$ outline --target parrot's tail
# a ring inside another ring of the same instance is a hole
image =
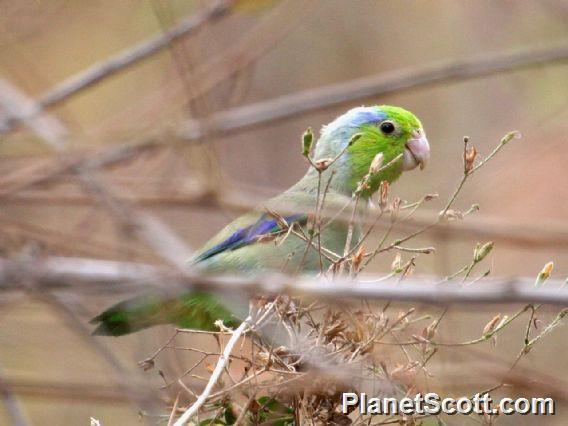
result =
[[[183,328],[187,328],[210,331],[216,331],[215,321],[220,319],[228,327],[238,326],[240,322],[232,313],[220,304],[215,296],[209,293],[197,292],[185,293],[177,298],[168,297],[154,294],[143,295],[124,301],[112,306],[91,320],[91,324],[98,324],[97,328],[93,331],[93,335],[112,336],[120,336],[132,333],[153,326],[163,324],[173,324]]]
[[[128,334],[156,325],[163,323],[162,319],[156,316],[158,304],[155,296],[140,296],[133,299],[123,301],[114,305],[91,320],[91,324],[98,324],[97,328],[93,332],[94,335],[114,336],[120,336]]]

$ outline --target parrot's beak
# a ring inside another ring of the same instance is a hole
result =
[[[428,141],[423,131],[419,130],[413,132],[411,138],[406,143],[403,158],[403,170],[411,170],[415,168],[419,165],[422,170],[428,162],[430,155],[430,149]]]

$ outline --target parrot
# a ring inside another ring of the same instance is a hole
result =
[[[319,207],[322,217],[332,217],[351,203],[357,190],[363,206],[368,205],[372,196],[378,189],[382,181],[393,182],[404,172],[418,167],[422,170],[430,158],[430,147],[421,122],[413,113],[401,107],[382,105],[354,107],[323,127],[314,147],[304,141],[304,155],[312,162],[305,175],[292,187],[231,222],[188,260],[190,266],[203,273],[230,273],[251,276],[272,271],[291,273],[316,274],[331,264],[330,258],[322,255],[323,250],[343,254],[347,239],[348,225],[345,221],[329,221],[319,231],[319,250],[298,232],[292,233],[290,229],[305,229]],[[92,319],[91,323],[96,324],[95,335],[120,336],[161,324],[173,324],[179,327],[213,331],[217,329],[215,323],[221,319],[227,327],[236,327],[242,320],[219,294],[199,290],[188,290],[176,296],[150,293],[144,294],[116,304]],[[362,192],[360,183],[369,173],[370,166],[379,154],[385,165],[367,181]],[[330,166],[318,169],[317,165],[326,163]]]

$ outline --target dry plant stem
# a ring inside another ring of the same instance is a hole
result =
[[[313,222],[309,231],[309,237],[301,260],[296,271],[296,275],[300,272],[305,263],[310,246],[312,246],[313,240],[317,230],[317,237],[318,243],[317,248],[319,256],[320,268],[321,273],[323,270],[323,265],[321,239],[321,220],[320,215],[325,201],[325,197],[329,188],[334,173],[333,170],[326,185],[323,197],[321,197],[321,185],[323,169],[319,167],[313,160],[308,152],[305,156],[311,167],[317,172],[318,177],[315,212]],[[327,169],[333,165],[339,158],[345,154],[351,145],[351,140],[330,162],[327,166]]]
[[[353,209],[348,224],[348,230],[343,255],[339,262],[338,275],[341,275],[346,261],[348,261],[347,257],[351,251],[351,247],[352,239],[356,222],[356,216],[361,196],[372,177],[370,170],[358,184],[354,196]],[[377,175],[397,163],[402,158],[403,154],[399,154],[394,158],[373,173]],[[353,265],[351,262],[350,271],[350,277],[353,273]]]
[[[473,345],[484,342],[489,340],[510,324],[517,318],[529,309],[529,305],[526,305],[515,313],[491,332],[486,334],[481,337],[477,339],[472,340],[459,343],[451,343],[429,342],[436,346],[466,346]]]
[[[520,352],[512,365],[510,369],[511,370],[517,365],[521,358],[531,350],[533,346],[541,340],[545,336],[555,329],[556,327],[560,325],[565,316],[568,315],[568,309],[564,309],[559,312],[552,322],[547,325],[543,331],[531,340],[524,344],[524,346]],[[530,305],[531,312],[534,314],[534,306]]]
[[[198,411],[205,402],[216,384],[220,376],[224,370],[225,366],[229,359],[234,346],[247,328],[252,320],[252,317],[248,316],[243,322],[232,334],[223,352],[219,358],[216,366],[204,390],[192,406],[190,406],[174,424],[174,426],[181,426],[197,413]]]
[[[171,411],[168,420],[167,426],[171,426],[174,419],[175,414],[177,410],[179,401],[180,393],[182,392],[178,392],[174,401],[174,403]]]
[[[469,171],[464,170],[464,173],[459,183],[454,192],[440,213],[437,220],[400,239],[394,241],[386,247],[382,248],[380,243],[378,248],[369,255],[367,260],[365,266],[378,254],[390,250],[399,245],[425,232],[438,225],[445,220],[445,216],[456,200],[464,185],[468,178],[474,174],[478,170],[489,162],[511,139],[520,137],[519,132],[510,132],[502,138],[500,142],[489,155],[475,166]],[[467,139],[464,145],[464,152],[467,147]]]
[[[256,395],[255,393],[252,393],[243,407],[239,415],[235,421],[234,426],[238,426],[242,424],[245,420],[246,415],[251,404],[255,399]]]
[[[360,199],[361,194],[356,194],[354,198],[353,209],[351,215],[348,225],[348,230],[342,259],[340,261],[338,272],[339,275],[341,275],[343,271],[345,264],[348,261],[347,256],[350,251],[351,245],[355,224],[355,219]]]
[[[322,223],[321,213],[324,209],[326,197],[328,193],[331,182],[335,174],[335,170],[332,170],[323,192],[322,200],[319,207],[319,211],[316,212],[317,233],[318,245],[318,249],[320,256],[319,255],[320,263],[320,273],[323,273],[323,264],[321,250],[322,252],[321,237],[322,227]],[[318,184],[318,195],[317,199],[319,200],[319,181]],[[320,178],[321,180],[321,173]]]

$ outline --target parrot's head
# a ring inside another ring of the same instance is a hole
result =
[[[332,167],[335,171],[334,180],[338,179],[344,193],[354,191],[358,184],[369,171],[370,166],[377,154],[382,153],[384,165],[399,157],[392,165],[386,168],[372,179],[369,186],[368,194],[375,192],[381,181],[385,180],[391,182],[399,177],[403,171],[415,169],[418,165],[422,169],[429,160],[430,152],[429,144],[420,120],[412,113],[400,107],[381,105],[383,106],[358,107],[348,111],[323,128],[316,148],[315,159],[333,158],[343,151],[356,134],[361,135],[341,156]]]

